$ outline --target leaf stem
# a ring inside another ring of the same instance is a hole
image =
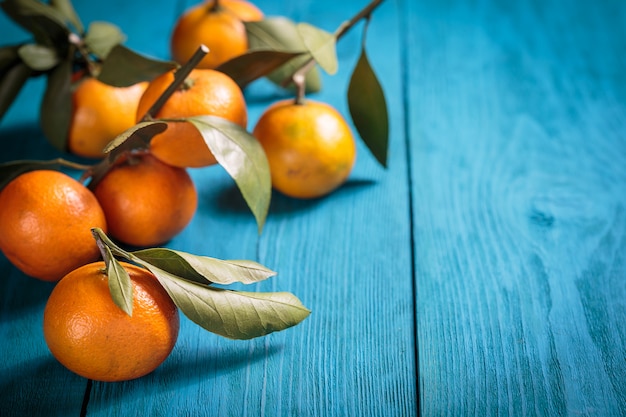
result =
[[[103,259],[107,259],[105,247],[108,247],[113,254],[124,258],[128,260],[132,259],[132,255],[122,249],[110,240],[110,238],[106,235],[102,229],[96,227],[91,229],[92,234],[101,253],[103,257]]]
[[[185,64],[175,71],[174,76],[174,80],[149,109],[146,114],[142,117],[141,121],[147,121],[153,119],[158,112],[170,97],[180,86],[195,67],[196,67],[209,51],[205,45],[200,45],[200,46],[191,58]]]
[[[356,23],[362,19],[369,19],[369,18],[373,12],[384,0],[374,0],[370,3],[352,18],[349,20],[342,23],[337,29],[334,34],[337,40],[344,36]]]
[[[68,42],[76,47],[76,50],[84,62],[88,75],[95,78],[99,72],[99,67],[92,59],[89,52],[86,47],[83,39],[78,35],[72,32],[68,36]]]
[[[61,158],[56,158],[54,159],[49,162],[54,163],[55,163],[61,166],[78,170],[82,170],[89,169],[89,166],[71,161]]]

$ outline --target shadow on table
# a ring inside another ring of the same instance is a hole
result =
[[[9,321],[28,313],[34,309],[39,309],[42,311],[55,283],[42,281],[37,279],[28,277],[21,273],[5,259],[0,259],[0,276],[5,277],[0,284],[0,322]]]
[[[362,179],[350,179],[339,188],[332,193],[323,197],[312,199],[297,199],[286,196],[276,191],[272,191],[272,198],[269,211],[269,215],[276,214],[290,214],[309,210],[321,204],[329,199],[335,198],[344,197],[368,187],[376,184],[376,180]],[[234,184],[225,187],[217,193],[216,206],[219,211],[249,215],[250,210],[240,192],[238,188]]]
[[[248,343],[242,342],[238,345],[230,345],[227,349],[223,348],[219,349],[209,346],[202,347],[192,352],[183,348],[176,357],[171,357],[160,367],[155,375],[158,378],[183,384],[195,381],[194,375],[203,378],[207,376],[216,377],[236,371],[264,360],[281,352],[283,345],[273,345],[263,349],[257,349],[251,350]]]
[[[0,159],[0,163],[6,162],[19,159],[49,159],[66,156],[65,154],[57,150],[49,143],[38,125],[34,124],[20,124],[7,127],[0,126],[0,144],[2,148]]]
[[[294,92],[279,87],[265,79],[260,79],[247,86],[244,91],[247,102],[249,106],[259,105],[262,110],[266,109],[262,106],[268,106],[277,101],[287,99],[292,99],[295,97]]]
[[[63,417],[73,415],[79,415],[87,381],[83,378],[73,374],[68,371],[50,355],[46,355],[30,359],[3,371],[0,381],[0,413],[3,417],[20,416],[35,416]],[[55,381],[61,373],[69,375],[67,379],[62,382],[64,386],[63,391],[58,387],[46,387],[49,382]]]
[[[149,407],[168,407],[172,397],[185,390],[186,386],[198,386],[197,390],[211,389],[213,380],[218,384],[226,383],[222,377],[230,373],[241,371],[250,366],[278,353],[282,350],[282,346],[277,346],[251,351],[247,343],[243,343],[239,346],[231,346],[227,349],[219,349],[209,346],[201,348],[198,352],[181,349],[176,351],[154,372],[138,379],[119,383],[94,383],[88,408],[88,412],[96,413],[103,410],[111,411],[115,404],[125,404],[149,393],[152,398],[149,402]],[[240,377],[235,377],[238,382]]]

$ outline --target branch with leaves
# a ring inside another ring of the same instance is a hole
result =
[[[0,164],[0,189],[14,178],[25,172],[46,167],[64,167],[82,170],[81,182],[87,183],[89,188],[93,190],[112,168],[129,155],[135,153],[147,152],[152,138],[167,129],[169,123],[191,123],[199,132],[218,162],[233,179],[255,218],[260,234],[265,223],[269,209],[271,194],[271,180],[269,166],[262,147],[252,135],[237,124],[216,116],[197,116],[173,119],[153,119],[161,107],[176,90],[207,52],[206,48],[201,46],[191,59],[175,71],[174,80],[155,102],[140,122],[116,137],[104,150],[106,157],[96,164],[88,166],[82,165],[60,158],[49,161],[40,161],[26,160]]]
[[[120,257],[147,269],[152,272],[177,306],[190,320],[209,331],[231,339],[249,339],[289,328],[303,321],[311,313],[296,296],[287,292],[272,292],[268,293],[240,291],[214,287],[216,283],[222,286],[235,283],[250,284],[257,283],[277,274],[254,261],[240,260],[226,261],[164,248],[154,248],[128,252],[113,243],[102,230],[95,228],[92,232],[105,262],[111,295],[116,305],[128,314],[132,316],[132,287],[128,273],[115,257]]]
[[[384,0],[373,0],[351,18],[338,26],[334,33],[327,32],[308,23],[296,23],[285,17],[272,17],[256,22],[245,22],[250,48],[248,52],[221,65],[217,69],[229,75],[243,88],[259,78],[264,77],[283,87],[295,86],[296,92],[296,101],[301,101],[307,92],[315,92],[321,90],[321,81],[318,66],[330,75],[334,75],[338,70],[338,61],[336,47],[337,42],[361,20],[366,20],[363,31],[361,53],[350,79],[348,91],[348,103],[351,116],[361,138],[378,162],[386,168],[387,162],[389,127],[387,106],[383,89],[366,54],[366,35],[371,16]]]
[[[144,56],[122,45],[126,37],[118,27],[108,22],[93,22],[86,29],[69,0],[54,0],[49,4],[36,0],[4,0],[0,6],[7,16],[33,36],[32,42],[0,47],[0,120],[10,107],[29,78],[44,76],[48,79],[40,109],[40,123],[46,137],[58,150],[65,150],[72,110],[71,89],[72,79],[76,73],[84,73],[108,84],[122,87],[149,80],[178,66],[172,62],[157,60]]]
[[[0,5],[7,15],[33,35],[34,42],[0,47],[0,120],[6,112],[27,80],[42,75],[47,78],[47,84],[40,110],[40,122],[45,135],[52,145],[61,150],[65,149],[71,114],[71,88],[73,74],[82,71],[109,85],[122,87],[148,80],[177,67],[175,63],[146,57],[124,46],[125,35],[118,27],[106,22],[93,22],[85,29],[70,0],[56,0],[47,4],[37,0],[5,0]],[[374,0],[352,17],[343,23],[331,34],[307,23],[296,23],[285,17],[266,18],[261,22],[245,22],[250,48],[248,52],[223,64],[217,69],[229,75],[243,88],[261,77],[266,77],[282,87],[296,86],[298,100],[307,92],[315,92],[321,90],[321,78],[318,67],[333,75],[338,69],[336,43],[361,20],[369,21],[372,13],[384,0]],[[383,90],[366,55],[365,48],[366,23],[364,27],[361,55],[351,77],[348,93],[348,102],[350,113],[359,134],[379,163],[386,167],[389,129],[386,103]]]
[[[126,154],[148,150],[151,138],[167,129],[167,123],[191,123],[198,129],[217,160],[233,178],[253,213],[261,230],[268,212],[271,187],[268,164],[258,142],[244,129],[218,117],[201,116],[172,120],[154,120],[154,114],[195,65],[195,58],[181,67],[171,62],[150,59],[122,46],[125,36],[116,26],[106,23],[93,23],[85,29],[69,0],[57,0],[47,3],[36,0],[5,0],[0,5],[5,13],[33,35],[34,42],[0,47],[0,119],[29,78],[44,75],[47,82],[40,113],[42,127],[47,138],[59,149],[64,149],[71,115],[71,81],[75,71],[83,71],[105,83],[116,86],[128,86],[177,68],[177,78],[142,121],[113,140],[106,149],[107,157],[95,166],[84,166],[62,159],[47,161],[17,161],[0,165],[0,188],[21,173],[36,169],[63,167],[82,170],[91,188]],[[274,276],[274,272],[253,261],[225,261],[163,248],[127,251],[114,244],[101,229],[93,229],[93,234],[106,265],[111,294],[116,304],[128,314],[132,314],[132,295],[130,278],[116,258],[121,258],[150,270],[184,314],[207,330],[229,338],[248,339],[291,327],[305,319],[311,312],[291,293],[262,293],[230,290],[221,287],[235,283],[252,284]],[[365,37],[370,17],[383,0],[374,0],[351,19],[341,24],[334,33],[328,33],[307,23],[295,23],[282,16],[245,24],[251,49],[245,54],[222,65],[217,69],[230,76],[243,88],[258,78],[266,77],[283,87],[295,86],[297,100],[321,88],[320,68],[331,75],[339,70],[335,43],[361,20],[365,20],[361,53],[350,79],[348,102],[353,121],[363,140],[381,165],[386,166],[388,139],[388,119],[384,93],[367,57]],[[226,159],[220,149],[231,154]]]

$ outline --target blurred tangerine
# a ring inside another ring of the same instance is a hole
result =
[[[186,11],[177,21],[171,37],[171,53],[174,60],[182,64],[188,61],[202,43],[208,47],[210,52],[203,59],[197,68],[216,68],[223,63],[246,52],[248,48],[248,44],[246,30],[243,22],[262,20],[264,16],[260,9],[250,2],[242,0],[210,0],[197,5]]]

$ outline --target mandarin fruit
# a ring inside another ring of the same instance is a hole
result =
[[[94,195],[84,185],[67,175],[58,171],[48,170],[37,170],[22,174],[8,183],[0,193],[0,249],[11,263],[27,275],[46,281],[56,281],[75,268],[98,259],[99,252],[91,233],[91,228],[96,227],[106,230],[107,226],[103,211]]]
[[[67,274],[54,288],[44,309],[43,325],[44,337],[49,349],[55,358],[68,369],[86,378],[101,381],[123,381],[137,378],[152,372],[169,356],[177,340],[179,328],[179,316],[177,307],[155,277],[148,270],[126,263],[121,263],[131,278],[133,297],[131,317],[115,304],[110,293],[104,262],[96,262],[81,267]]]
[[[246,52],[248,48],[248,41],[244,21],[258,21],[263,19],[263,14],[256,6],[249,2],[241,0],[209,0],[195,6],[186,11],[178,20],[172,33],[170,46],[173,59],[180,63],[186,63],[202,43],[209,48],[209,52],[196,68],[216,68],[223,63]]]
[[[92,77],[84,77],[77,85],[72,94],[73,110],[68,139],[68,149],[71,153],[82,157],[93,158],[103,158],[103,150],[107,144],[120,134],[135,125],[135,116],[140,98],[147,87],[149,83],[143,82],[127,87],[116,87],[103,83]]]
[[[208,69],[193,69],[180,88],[173,93],[154,117],[166,119],[206,115],[211,115],[224,118],[245,128],[247,124],[247,107],[243,93],[237,84],[228,76],[220,72]],[[215,164],[216,160],[199,132],[192,124],[183,122],[170,122],[166,131],[157,135],[151,140],[150,147],[152,154],[164,162],[177,167],[202,167]],[[151,107],[174,80],[174,72],[168,72],[156,78],[149,85],[138,104],[137,121],[141,120]]]
[[[273,187],[284,194],[296,198],[315,198],[329,193],[345,182],[351,171],[356,158],[356,145],[349,126],[340,113],[332,107],[324,103],[308,100],[300,104],[290,98],[273,104],[262,114],[253,131],[253,135],[257,138],[264,149],[268,159]]]
[[[149,155],[133,155],[123,162],[113,167],[95,187],[94,192],[104,211],[106,217],[110,235],[121,242],[135,246],[152,246],[166,242],[184,229],[194,216],[197,206],[197,193],[191,178],[185,169],[168,165]]]

